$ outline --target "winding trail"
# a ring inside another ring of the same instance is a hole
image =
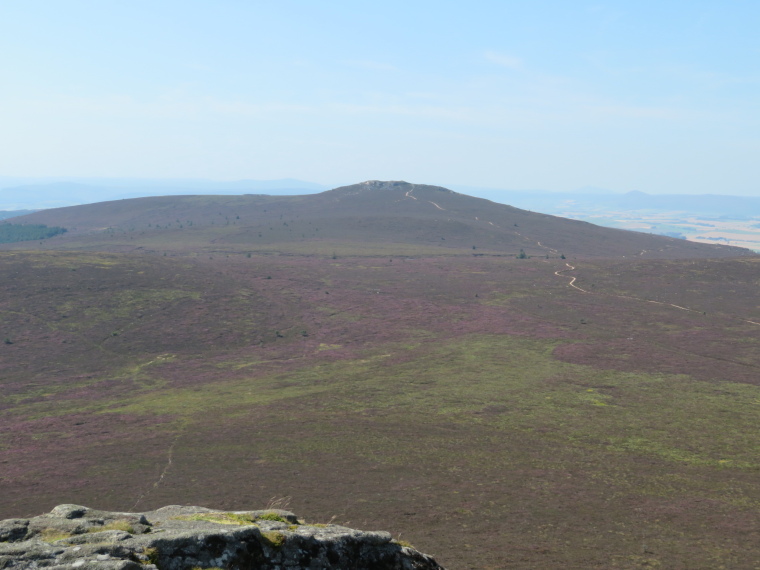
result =
[[[509,229],[506,231],[510,231],[521,238],[525,241],[529,243],[535,243],[541,248],[553,254],[559,254],[559,251],[555,249],[548,246],[543,245],[540,241],[529,238],[516,230]],[[501,226],[490,221],[482,220],[484,222],[494,227],[500,228]],[[477,216],[473,218],[477,221],[481,221]],[[433,203],[435,205],[440,208],[437,204]]]
[[[412,195],[413,189],[410,190],[409,190],[405,193],[405,197],[408,198],[412,199],[416,201],[418,200],[417,197],[416,197]],[[443,208],[435,202],[428,200],[428,202],[440,210],[445,211],[445,208]]]
[[[145,497],[149,495],[151,491],[160,485],[168,473],[173,463],[173,452],[177,442],[183,434],[185,426],[183,424],[181,431],[176,435],[167,452],[167,462],[157,480],[153,484],[153,485],[140,495],[129,511],[134,512],[136,508],[142,501]]]
[[[545,249],[547,249],[551,252],[558,255],[559,251],[551,247],[542,245],[540,241],[536,241],[540,248],[541,247]]]
[[[578,277],[572,276],[565,276],[561,274],[568,271],[575,270],[575,267],[566,262],[567,269],[559,270],[554,272],[555,275],[562,277],[570,277],[570,281],[568,285],[584,293],[590,293],[590,292],[575,285],[574,283]]]
[[[623,295],[608,293],[593,293],[574,284],[578,277],[573,276],[561,275],[566,272],[575,270],[575,267],[566,262],[567,269],[556,270],[554,274],[561,277],[570,277],[569,286],[584,293],[602,295],[648,303],[672,307],[680,310],[702,314],[706,313],[703,311],[682,306],[676,304],[639,298],[628,295]],[[750,320],[728,315],[724,315],[730,318],[755,325],[760,327],[760,322]]]

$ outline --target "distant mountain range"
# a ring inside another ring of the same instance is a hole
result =
[[[0,210],[0,220],[24,215],[33,213],[38,210],[29,209],[25,210]]]
[[[610,214],[623,211],[658,212],[678,212],[684,215],[695,215],[705,218],[751,219],[760,216],[760,197],[745,197],[741,196],[672,194],[654,195],[639,191],[633,191],[621,194],[594,188],[588,188],[573,192],[563,193],[538,190],[522,191],[507,191],[459,186],[452,186],[453,189],[529,210],[559,215],[579,215]]]
[[[37,209],[68,206],[120,199],[153,196],[176,195],[223,195],[256,194],[285,195],[313,193],[329,189],[322,185],[293,179],[261,180],[217,181],[197,179],[148,179],[74,178],[63,180],[29,179],[0,177],[0,210]]]

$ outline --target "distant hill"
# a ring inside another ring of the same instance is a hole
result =
[[[625,212],[678,212],[688,215],[697,215],[702,217],[744,219],[760,216],[760,197],[716,195],[666,194],[654,195],[639,191],[621,193],[595,188],[585,188],[572,192],[551,192],[540,190],[502,190],[461,186],[455,186],[454,189],[484,197],[500,203],[508,203],[521,208],[553,214],[583,214]]]
[[[0,210],[0,220],[30,214],[35,212],[38,210],[29,209],[24,210]]]
[[[144,247],[171,249],[202,249],[211,245],[232,250],[253,250],[264,245],[312,242],[406,244],[491,254],[514,255],[522,250],[530,255],[602,257],[634,256],[668,258],[703,257],[727,257],[752,255],[748,250],[721,245],[693,243],[678,239],[601,227],[585,222],[531,212],[458,193],[445,188],[397,181],[368,181],[315,194],[295,196],[247,195],[239,196],[169,196],[129,199],[47,210],[16,219],[17,223],[39,223],[66,227],[70,234],[50,241],[57,247],[115,248]]]
[[[99,202],[109,200],[151,196],[197,194],[229,194],[260,193],[293,195],[324,191],[326,187],[313,183],[294,179],[264,180],[215,181],[198,179],[106,179],[75,178],[66,180],[22,179],[0,178],[0,208],[16,209],[23,208],[51,208]]]
[[[679,211],[687,213],[699,214],[718,217],[725,216],[736,218],[746,218],[760,215],[760,197],[747,197],[716,195],[651,195],[636,191],[616,196],[610,203],[623,209],[636,210]]]

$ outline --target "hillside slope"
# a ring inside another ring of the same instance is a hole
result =
[[[61,251],[0,253],[0,518],[36,515],[64,502],[133,513],[186,502],[230,511],[272,504],[273,497],[308,520],[393,530],[448,568],[753,568],[760,559],[757,425],[760,421],[760,312],[756,286],[760,257],[708,260],[577,260],[571,271],[561,259],[458,255],[391,258],[253,255],[174,256]]]
[[[397,181],[369,181],[312,195],[294,196],[170,196],[130,199],[48,210],[16,218],[14,223],[41,223],[69,228],[68,235],[48,242],[8,246],[15,248],[93,249],[123,251],[132,249],[253,251],[285,244],[292,250],[302,244],[346,244],[350,243],[401,244],[431,247],[446,251],[456,249],[479,253],[515,255],[524,250],[527,254],[557,257],[561,254],[586,257],[714,258],[753,255],[749,250],[721,245],[693,243],[678,239],[600,227],[584,222],[531,212],[458,193],[444,188]]]

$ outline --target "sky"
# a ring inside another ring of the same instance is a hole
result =
[[[756,0],[563,1],[415,0],[373,2],[326,0],[0,0],[0,176],[35,177],[69,176],[214,179],[218,180],[295,178],[332,186],[374,179],[512,189],[570,191],[589,186],[623,192],[760,195],[760,3]]]

